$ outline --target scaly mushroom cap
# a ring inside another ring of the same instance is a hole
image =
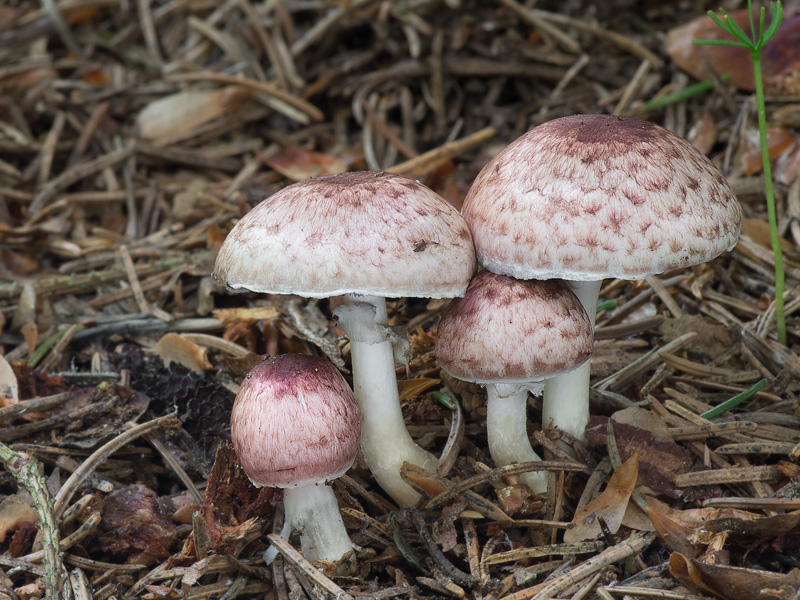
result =
[[[483,270],[473,278],[464,297],[453,300],[444,313],[439,325],[435,346],[437,360],[443,369],[457,378],[480,383],[522,383],[541,380],[574,369],[590,358],[593,345],[593,335],[591,323],[578,298],[561,280],[520,280]]]
[[[477,266],[470,231],[458,211],[437,194],[415,180],[400,175],[378,172],[353,172],[315,178],[293,184],[267,198],[242,218],[228,235],[217,257],[214,275],[231,289],[244,289],[265,293],[297,294],[308,297],[327,297],[349,293],[390,297],[452,297],[462,295]]]
[[[687,141],[648,121],[604,115],[577,115],[553,120],[534,128],[510,144],[482,169],[465,199],[462,213],[472,232],[479,263],[489,270],[524,279],[598,280],[608,277],[634,279],[708,261],[735,246],[742,223],[742,212],[732,190],[718,169]]]
[[[361,430],[360,414],[352,391],[343,377],[333,364],[323,358],[297,354],[284,354],[260,363],[245,378],[236,397],[231,418],[231,435],[236,453],[246,474],[256,486],[299,487],[337,478],[350,468],[356,458]]]

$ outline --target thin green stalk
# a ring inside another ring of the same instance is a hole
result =
[[[752,57],[756,86],[756,99],[765,188],[771,244],[774,253],[775,263],[774,267],[775,277],[775,304],[776,326],[778,339],[781,344],[786,345],[787,339],[783,297],[784,293],[784,265],[778,232],[772,175],[767,136],[765,103],[761,67],[761,51],[752,50]]]
[[[741,47],[750,51],[753,66],[756,90],[756,99],[765,188],[771,244],[774,253],[776,324],[777,336],[780,343],[786,346],[787,340],[783,299],[784,283],[784,267],[778,232],[771,167],[769,159],[766,125],[766,115],[761,64],[761,50],[776,34],[782,19],[782,6],[780,0],[770,3],[772,19],[769,27],[765,32],[765,9],[761,7],[759,22],[757,31],[753,18],[751,0],[747,0],[752,38],[747,35],[730,17],[724,9],[720,9],[723,19],[719,18],[712,10],[708,12],[709,17],[722,29],[738,40],[693,40],[693,44],[708,45],[723,45]]]
[[[715,82],[707,80],[688,86],[681,90],[664,96],[647,101],[644,105],[644,110],[648,112],[659,110],[668,106],[682,102],[701,94],[712,90]],[[720,78],[724,83],[731,79],[731,74],[727,73],[720,76]]]
[[[754,395],[767,385],[767,379],[762,379],[746,390],[715,407],[701,414],[700,417],[707,419],[713,419],[733,409]]]

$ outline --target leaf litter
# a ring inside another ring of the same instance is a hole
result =
[[[78,598],[320,598],[469,597],[483,600],[654,595],[670,598],[791,598],[797,595],[800,428],[797,287],[800,276],[800,201],[798,69],[782,37],[775,39],[765,62],[771,77],[768,110],[787,270],[789,347],[774,343],[772,257],[764,235],[765,213],[752,133],[755,118],[746,82],[724,84],[706,67],[692,76],[713,84],[653,110],[648,103],[690,88],[677,53],[699,52],[678,27],[705,16],[682,5],[616,1],[601,6],[424,0],[420,2],[141,2],[12,3],[0,6],[0,441],[43,465],[54,507],[65,572],[49,580],[33,497],[7,472],[0,474],[0,595],[28,600],[55,593]],[[711,263],[644,282],[606,281],[601,296],[614,304],[598,314],[593,372],[593,418],[586,446],[558,432],[540,430],[541,401],[529,397],[530,434],[544,462],[493,468],[485,439],[485,392],[440,373],[431,350],[443,301],[390,301],[390,325],[408,328],[411,351],[409,372],[399,371],[405,421],[418,442],[438,453],[447,448],[448,467],[436,474],[410,467],[402,474],[425,498],[418,508],[398,510],[379,490],[362,461],[333,486],[357,551],[337,565],[309,565],[290,544],[274,537],[280,555],[268,568],[261,556],[282,525],[281,491],[252,488],[228,444],[228,414],[239,380],[265,355],[293,352],[324,354],[349,374],[349,348],[330,316],[336,300],[321,302],[224,293],[209,276],[215,253],[233,223],[259,200],[293,181],[343,170],[386,169],[420,178],[458,208],[472,179],[493,154],[530,127],[559,116],[600,111],[649,118],[690,139],[720,166],[745,208],[748,224],[737,249]],[[708,420],[700,415],[765,378],[767,385],[730,413]],[[548,471],[549,492],[536,498],[517,478],[534,467]],[[740,55],[705,56],[718,74],[747,75]],[[787,36],[797,27],[798,6],[786,3]],[[445,390],[464,410],[446,409],[436,397]]]

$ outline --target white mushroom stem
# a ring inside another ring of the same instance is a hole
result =
[[[585,429],[589,419],[590,369],[590,359],[583,364],[568,373],[547,380],[543,396],[543,409],[542,426],[546,428],[557,428],[568,433],[580,440],[585,440]],[[600,288],[603,281],[565,281],[580,300],[594,328]]]
[[[532,448],[527,433],[527,405],[528,387],[505,384],[488,384],[487,421],[487,432],[489,448],[492,458],[497,466],[505,466],[510,464],[537,461],[542,460]],[[544,493],[547,489],[547,473],[543,471],[522,473],[519,479],[535,493]],[[540,386],[538,392],[534,388],[533,393],[541,393]]]
[[[317,560],[332,562],[340,560],[343,555],[352,550],[353,546],[342,520],[337,500],[331,488],[323,483],[315,485],[284,489],[284,504],[286,521],[291,524],[291,530],[301,532],[301,549],[305,558],[312,561]]]
[[[401,409],[395,371],[395,362],[384,297],[347,295],[347,305],[337,308],[335,312],[350,342],[355,397],[358,403],[362,417],[361,449],[368,466],[379,485],[401,506],[414,506],[422,496],[400,478],[401,465],[406,461],[432,471],[436,470],[437,461],[435,456],[417,445],[406,429]]]

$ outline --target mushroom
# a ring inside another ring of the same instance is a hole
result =
[[[263,201],[238,222],[221,246],[213,274],[231,289],[322,298],[345,294],[346,304],[335,309],[339,321],[350,341],[354,389],[363,420],[361,446],[366,461],[378,484],[401,505],[414,505],[421,496],[399,477],[404,460],[435,471],[437,458],[417,445],[406,430],[399,402],[392,341],[403,341],[388,326],[385,297],[415,297],[448,298],[462,295],[476,267],[471,235],[459,212],[430,189],[407,177],[382,172],[354,172],[316,178],[292,184]]]
[[[435,348],[437,359],[443,370],[457,378],[485,385],[488,393],[487,412],[487,433],[490,452],[496,466],[541,460],[531,447],[527,432],[527,391],[540,395],[546,379],[570,371],[589,360],[593,342],[591,323],[578,299],[563,282],[557,280],[541,281],[523,281],[483,270],[473,278],[463,298],[453,300],[442,316],[437,333]],[[520,479],[536,493],[546,492],[547,477],[544,471],[522,473]]]
[[[260,363],[245,378],[236,397],[231,416],[231,435],[235,451],[248,478],[258,487],[266,486],[283,488],[286,525],[282,535],[287,538],[292,530],[301,531],[301,551],[308,560],[337,561],[353,547],[343,523],[335,495],[326,482],[339,477],[351,467],[357,455],[361,425],[357,404],[349,385],[333,364],[323,358],[297,354],[284,354]]]
[[[707,262],[735,245],[742,225],[742,211],[730,186],[716,167],[687,141],[650,122],[608,115],[576,115],[549,121],[527,132],[495,156],[479,173],[465,200],[462,213],[472,232],[479,263],[488,270],[522,279],[567,279],[594,324],[600,286],[604,278],[637,279],[670,270]],[[548,382],[544,395],[543,425],[557,427],[581,439],[588,421],[589,362],[577,370]]]

